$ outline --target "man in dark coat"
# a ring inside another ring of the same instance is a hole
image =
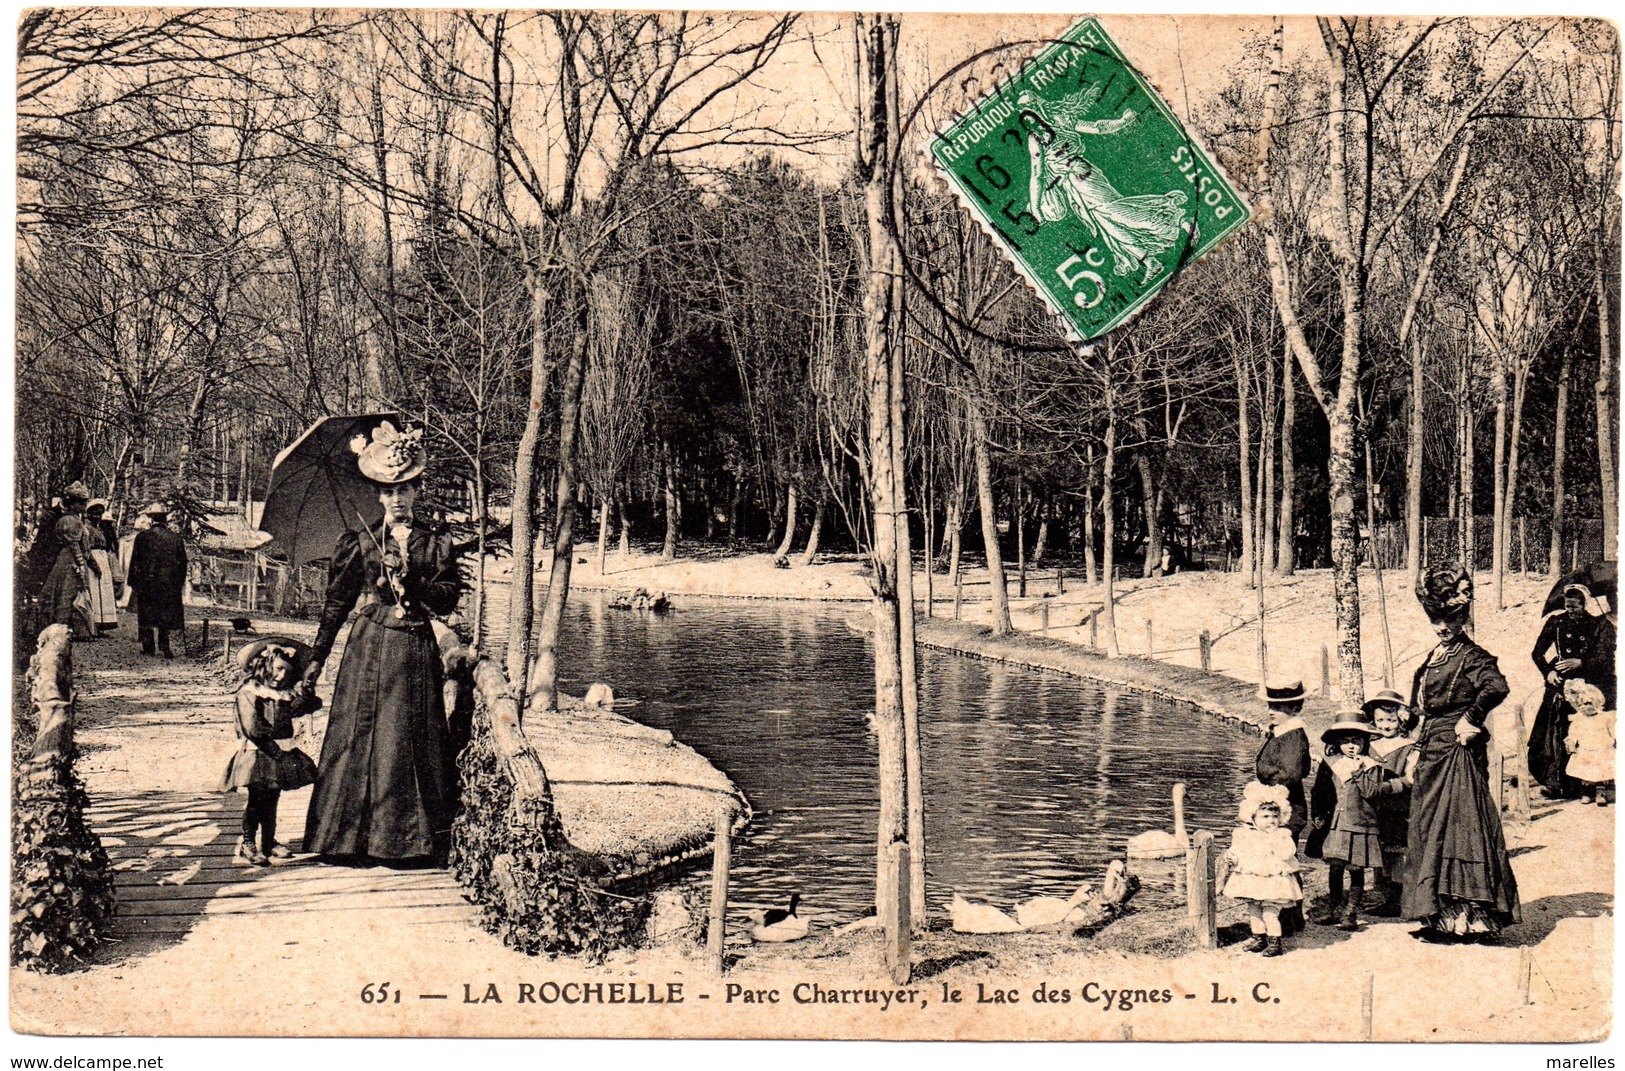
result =
[[[187,572],[187,557],[183,539],[179,534],[167,528],[167,507],[155,503],[142,512],[151,518],[151,527],[137,534],[134,541],[127,581],[136,605],[141,646],[144,654],[161,653],[164,658],[173,658],[169,637],[169,629],[184,629],[184,612],[182,594]]]
[[[1303,781],[1309,776],[1311,763],[1308,738],[1301,715],[1305,694],[1300,680],[1266,684],[1264,695],[1271,719],[1269,734],[1256,759],[1255,769],[1257,780],[1266,785],[1283,785],[1287,788],[1291,811],[1282,821],[1297,839],[1309,822]]]
[[[1290,830],[1295,841],[1301,836],[1309,820],[1304,781],[1310,773],[1311,763],[1308,737],[1301,715],[1306,693],[1300,679],[1265,684],[1263,695],[1270,713],[1269,734],[1255,761],[1256,779],[1267,786],[1286,786],[1291,813],[1283,818],[1283,825]],[[1283,932],[1290,935],[1303,929],[1302,905],[1295,905],[1281,912]]]

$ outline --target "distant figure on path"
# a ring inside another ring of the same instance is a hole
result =
[[[150,519],[150,527],[135,536],[127,580],[135,605],[142,652],[149,655],[157,653],[168,659],[173,658],[169,634],[170,630],[183,630],[185,622],[182,598],[187,568],[187,554],[182,536],[167,527],[168,507],[156,502],[141,512]]]
[[[359,470],[375,486],[385,514],[380,529],[341,534],[334,549],[325,605],[305,680],[314,685],[343,625],[364,592],[375,598],[356,614],[338,672],[302,847],[335,862],[427,860],[442,866],[449,843],[454,778],[444,698],[442,657],[429,618],[454,611],[461,593],[458,566],[449,537],[430,531],[414,514],[424,463],[420,432],[399,432],[385,421],[368,441],[358,436]]]
[[[97,565],[97,572],[89,588],[91,622],[97,632],[104,633],[116,629],[118,624],[117,590],[125,582],[119,562],[116,527],[105,518],[107,503],[103,498],[89,501],[84,514],[89,557]]]
[[[1411,809],[1402,905],[1402,916],[1424,923],[1412,936],[1436,942],[1490,939],[1521,917],[1516,883],[1504,841],[1498,795],[1488,783],[1486,720],[1510,691],[1495,659],[1464,632],[1472,603],[1472,577],[1457,567],[1444,567],[1422,576],[1416,595],[1441,641],[1414,674],[1411,705],[1422,717]]]
[[[83,515],[91,493],[83,483],[76,481],[62,491],[62,514],[51,523],[48,543],[44,544],[46,553],[54,549],[54,559],[42,587],[31,628],[36,634],[50,624],[63,624],[69,626],[74,640],[95,639],[96,635],[90,615],[90,588],[99,578],[99,566],[91,557],[92,537]],[[37,539],[47,540],[47,532],[43,525]]]
[[[1572,709],[1563,692],[1567,681],[1581,679],[1603,691],[1605,706],[1612,708],[1615,690],[1614,629],[1600,612],[1593,615],[1589,606],[1595,603],[1589,590],[1580,584],[1570,584],[1563,590],[1564,609],[1546,618],[1531,655],[1545,682],[1545,693],[1528,741],[1528,767],[1533,778],[1543,786],[1548,799],[1574,799],[1579,793],[1574,779],[1565,773],[1567,755],[1563,744],[1568,734]]]

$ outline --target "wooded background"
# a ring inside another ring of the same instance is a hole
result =
[[[206,501],[263,497],[271,458],[313,420],[330,413],[396,408],[428,429],[441,503],[480,517],[531,501],[543,536],[568,548],[595,511],[600,545],[658,541],[669,558],[696,540],[751,544],[810,562],[816,548],[867,550],[863,295],[870,247],[856,156],[852,22],[832,15],[36,10],[20,26],[16,493],[22,518],[75,478],[110,497],[117,513],[157,493]],[[1508,567],[1560,571],[1579,557],[1616,556],[1620,44],[1602,20],[1205,20],[1202,33],[1233,34],[1236,61],[1172,101],[1255,207],[1255,221],[1101,344],[1067,345],[1051,316],[925,166],[922,137],[950,116],[945,96],[925,98],[947,65],[1001,41],[960,42],[951,15],[904,21],[899,97],[914,116],[903,153],[905,437],[915,547],[956,572],[961,554],[997,543],[1019,570],[1062,556],[1090,577],[1123,568],[1149,571],[1168,541],[1186,558],[1284,572],[1336,564],[1342,660],[1356,659],[1359,535],[1376,532],[1394,566],[1465,555],[1500,578]],[[530,509],[513,514],[518,568],[532,570],[537,533]],[[1110,20],[1133,59],[1134,18]]]

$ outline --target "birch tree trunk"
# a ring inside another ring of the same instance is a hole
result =
[[[1506,499],[1506,438],[1508,418],[1507,378],[1504,364],[1497,358],[1491,382],[1495,414],[1492,462],[1493,495],[1492,510],[1492,591],[1497,610],[1505,606],[1503,587],[1506,548],[1504,539]]]
[[[798,500],[798,488],[795,482],[791,482],[788,487],[784,516],[785,522],[783,536],[773,553],[774,558],[778,558],[787,556],[793,545],[796,527]]]
[[[509,601],[508,644],[505,663],[507,676],[522,710],[525,702],[524,687],[528,679],[534,613],[535,533],[535,480],[541,436],[542,409],[549,372],[545,341],[547,295],[539,277],[533,275],[528,282],[531,299],[531,340],[529,405],[515,461],[511,517],[513,566]]]
[[[1095,585],[1097,574],[1097,562],[1095,549],[1094,498],[1093,482],[1094,478],[1094,460],[1093,443],[1086,447],[1086,461],[1083,520],[1084,540],[1084,561],[1085,581],[1087,585]]]
[[[890,846],[906,840],[906,780],[902,685],[899,653],[901,608],[897,583],[898,479],[895,466],[901,444],[893,442],[893,362],[895,337],[892,276],[900,273],[900,257],[889,225],[895,138],[894,99],[896,20],[878,16],[858,23],[860,58],[858,153],[863,178],[869,264],[864,297],[869,492],[872,511],[872,567],[875,668],[875,707],[873,723],[876,734],[879,783],[876,900],[877,914],[891,948],[900,928],[900,878]]]
[[[663,468],[664,472],[662,488],[665,516],[665,532],[661,555],[663,561],[675,560],[678,545],[681,514],[681,506],[676,487],[674,453],[669,440],[662,440]]]
[[[1600,481],[1603,560],[1617,560],[1617,485],[1614,429],[1611,399],[1611,387],[1615,361],[1614,348],[1616,341],[1611,333],[1612,319],[1606,273],[1606,227],[1597,230],[1597,255],[1594,259],[1594,282],[1597,300],[1599,347],[1598,370],[1594,387],[1599,475]]]
[[[1424,448],[1424,348],[1420,339],[1413,337],[1409,343],[1411,377],[1406,466],[1406,567],[1409,585],[1414,590],[1419,580],[1422,566],[1422,534],[1423,525],[1422,500]]]
[[[1115,659],[1121,655],[1115,621],[1115,552],[1116,530],[1114,497],[1115,459],[1117,432],[1116,409],[1109,391],[1105,400],[1107,422],[1103,450],[1101,507],[1102,511],[1103,546],[1102,569],[1104,592],[1102,615],[1106,635],[1107,655]]]
[[[809,534],[806,546],[798,561],[798,565],[805,567],[813,564],[818,549],[826,507],[826,497],[820,493],[815,510],[813,522]]]
[[[1280,444],[1280,501],[1277,552],[1274,569],[1278,576],[1293,576],[1296,562],[1295,477],[1294,433],[1295,429],[1295,388],[1292,359],[1290,352],[1283,354],[1282,381],[1282,410]]]
[[[563,617],[568,598],[573,559],[573,531],[576,512],[576,445],[589,327],[586,300],[578,302],[574,335],[561,386],[553,549],[549,583],[538,628],[536,665],[532,677],[526,709],[557,710],[557,652]]]
[[[1572,368],[1572,356],[1569,347],[1565,344],[1562,354],[1557,386],[1552,479],[1553,491],[1548,566],[1548,572],[1555,577],[1562,575],[1562,550],[1567,518],[1566,489],[1567,413],[1569,398],[1569,384]]]
[[[992,485],[986,427],[979,399],[967,397],[967,413],[972,432],[976,471],[979,509],[989,577],[992,611],[991,630],[994,637],[1008,634],[1011,630],[1005,575],[1000,551]]]

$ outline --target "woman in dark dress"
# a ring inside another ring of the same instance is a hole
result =
[[[1472,600],[1472,578],[1456,568],[1434,569],[1419,581],[1417,596],[1441,640],[1414,676],[1411,706],[1423,719],[1419,730],[1401,913],[1424,924],[1412,936],[1437,941],[1490,938],[1520,917],[1518,896],[1500,821],[1498,797],[1488,784],[1486,719],[1509,693],[1495,658],[1474,643],[1465,631]]]
[[[1603,691],[1607,708],[1612,709],[1615,694],[1614,631],[1604,616],[1589,613],[1590,592],[1580,584],[1571,584],[1564,589],[1564,609],[1546,618],[1531,655],[1546,684],[1544,697],[1534,721],[1528,744],[1528,768],[1533,779],[1541,784],[1549,798],[1570,799],[1578,795],[1578,785],[1565,774],[1567,755],[1564,745],[1572,709],[1564,696],[1564,685],[1570,679],[1582,679]]]
[[[344,621],[361,596],[370,595],[355,616],[335,684],[305,831],[304,850],[340,860],[443,860],[448,840],[454,782],[443,701],[443,669],[429,618],[453,611],[460,595],[459,575],[449,538],[426,530],[414,515],[423,463],[420,433],[398,432],[386,421],[368,442],[357,441],[360,472],[376,484],[386,514],[379,529],[341,535],[334,550],[326,601],[305,681],[315,684]]]

